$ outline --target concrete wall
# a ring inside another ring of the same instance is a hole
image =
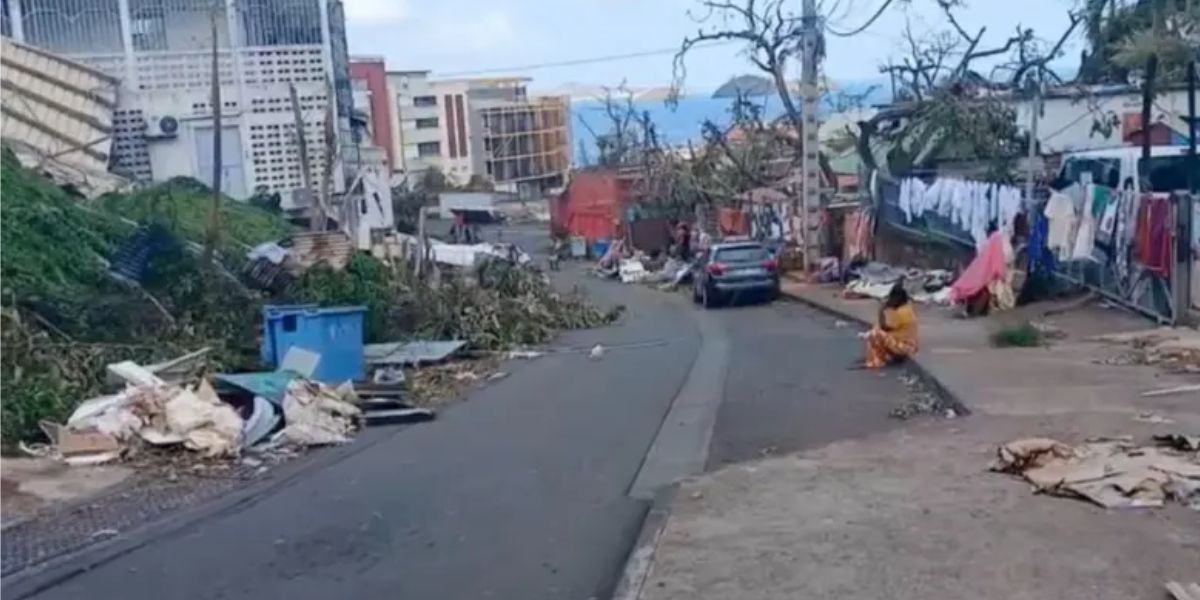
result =
[[[1126,146],[1124,139],[1139,125],[1142,101],[1140,92],[1129,91],[1124,93],[1094,92],[1089,94],[1077,93],[1049,94],[1044,105],[1044,114],[1040,117],[1038,137],[1045,153],[1051,153]],[[1161,94],[1155,98],[1151,121],[1164,123],[1176,131],[1187,135],[1187,90],[1173,90]],[[1021,100],[1017,105],[1017,121],[1024,129],[1031,120],[1030,102]],[[1109,135],[1093,130],[1093,124],[1098,118],[1115,124]]]
[[[369,112],[371,123],[371,133],[374,144],[385,151],[389,168],[396,164],[394,152],[392,104],[389,100],[387,76],[384,61],[380,59],[352,59],[350,66],[350,74],[353,79],[365,82],[369,95],[369,106],[359,107]]]

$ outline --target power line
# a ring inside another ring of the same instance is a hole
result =
[[[826,30],[835,36],[844,37],[848,37],[856,35],[863,32],[876,22],[893,2],[895,0],[884,0],[883,4],[869,20],[860,27],[848,32],[840,32],[831,28],[826,25]]]
[[[438,77],[457,77],[499,73],[526,71],[541,69],[608,62],[675,53],[679,52],[680,46],[620,54],[575,59],[553,62],[538,63],[520,66],[497,68],[492,68],[444,73],[439,73]],[[739,40],[720,40],[704,43],[697,43],[692,48],[704,48],[721,46],[739,42]]]

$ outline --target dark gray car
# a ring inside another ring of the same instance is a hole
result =
[[[750,295],[772,300],[779,295],[780,285],[778,264],[773,254],[763,244],[751,241],[717,243],[698,256],[694,271],[693,300],[709,308],[722,304],[729,300]]]

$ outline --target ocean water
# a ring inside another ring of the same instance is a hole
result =
[[[706,120],[711,120],[720,126],[728,125],[732,119],[730,112],[733,99],[704,96],[687,96],[680,98],[677,106],[669,106],[659,99],[635,102],[635,108],[640,111],[647,111],[655,125],[662,142],[671,145],[681,145],[701,139],[701,125]],[[589,128],[597,134],[603,134],[611,129],[612,123],[604,111],[604,103],[593,100],[573,101],[571,107],[572,119],[573,157],[576,165],[583,165],[583,157],[580,147],[581,140],[587,149],[587,153],[594,163],[597,157],[594,137]],[[775,96],[765,96],[752,99],[755,103],[763,107],[763,119],[772,119],[783,114],[780,100]]]

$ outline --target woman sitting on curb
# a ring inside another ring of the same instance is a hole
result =
[[[908,295],[901,280],[894,285],[879,312],[878,325],[865,334],[865,358],[863,366],[870,369],[878,369],[892,363],[907,359],[916,354],[918,347],[917,318]]]

